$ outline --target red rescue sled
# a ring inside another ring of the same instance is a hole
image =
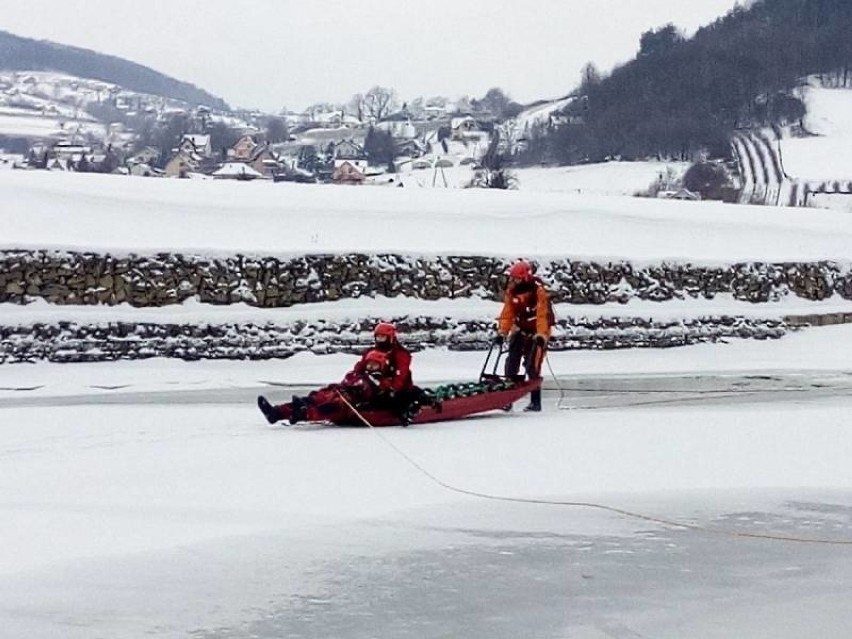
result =
[[[522,375],[511,379],[496,373],[500,358],[506,353],[500,346],[490,372],[486,372],[494,350],[493,344],[487,355],[478,382],[447,385],[433,389],[424,389],[436,402],[432,405],[424,405],[412,421],[412,425],[443,421],[457,420],[476,414],[497,410],[505,410],[514,402],[519,400],[533,390],[540,388],[542,382],[541,378],[525,381]],[[399,417],[390,410],[378,409],[355,409],[347,412],[331,420],[334,424],[344,426],[365,426],[369,425],[374,427],[397,426],[401,424]],[[451,388],[451,393],[456,396],[444,397],[441,390]]]

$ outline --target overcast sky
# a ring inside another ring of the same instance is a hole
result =
[[[317,102],[343,102],[377,84],[395,89],[402,100],[436,95],[481,97],[490,87],[499,86],[521,103],[564,95],[578,84],[581,67],[590,60],[603,72],[635,56],[641,32],[672,22],[689,34],[730,10],[737,0],[403,0],[254,0],[250,2],[231,0],[2,0],[0,28],[18,35],[78,46],[123,57],[196,85],[237,106],[276,111],[285,106],[296,110]]]

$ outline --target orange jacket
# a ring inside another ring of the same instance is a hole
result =
[[[504,303],[498,322],[498,330],[500,334],[506,336],[515,330],[519,330],[525,333],[542,335],[549,338],[551,327],[553,323],[552,313],[549,302],[549,295],[540,281],[536,279],[530,282],[507,287],[504,297]]]

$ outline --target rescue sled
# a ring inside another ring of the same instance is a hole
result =
[[[411,422],[412,425],[443,421],[457,420],[477,414],[497,410],[508,410],[511,404],[541,386],[541,378],[526,380],[521,376],[510,378],[497,374],[497,368],[504,351],[500,346],[489,372],[486,372],[492,359],[493,344],[487,355],[478,382],[456,383],[423,389],[430,402],[424,404]],[[331,423],[342,426],[366,426],[365,421],[372,427],[401,426],[400,418],[389,409],[358,409],[358,414],[351,410],[332,419]]]

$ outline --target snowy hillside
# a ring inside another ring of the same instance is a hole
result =
[[[790,176],[807,180],[852,180],[852,89],[809,86],[803,89],[802,97],[807,109],[803,122],[803,128],[809,135],[805,137],[785,137],[781,142],[781,152],[785,171]]]
[[[156,117],[168,112],[191,109],[189,104],[178,100],[127,90],[113,83],[50,72],[30,71],[0,71],[0,137],[82,142],[89,141],[118,144],[132,139],[132,133],[110,119],[100,119],[86,110],[92,108],[98,108],[105,112],[112,112],[115,117],[130,117],[141,115]]]
[[[544,101],[527,108],[515,117],[508,120],[500,127],[509,149],[514,151],[520,143],[532,133],[533,128],[537,126],[546,126],[552,123],[553,116],[570,104],[574,100],[573,96],[554,100]]]

